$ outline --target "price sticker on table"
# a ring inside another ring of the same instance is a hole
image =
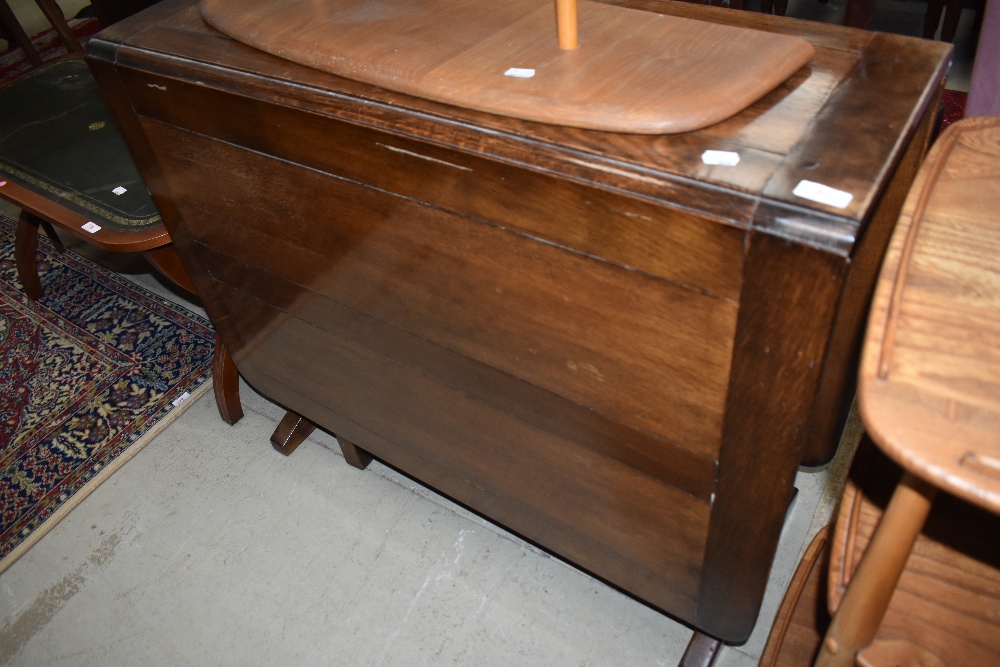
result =
[[[523,68],[510,68],[504,72],[504,76],[518,78],[532,78],[535,74],[535,69]]]
[[[732,151],[712,150],[705,150],[701,157],[703,163],[712,166],[734,166],[738,165],[740,161],[740,157],[738,153]]]
[[[793,191],[793,194],[799,197],[838,208],[846,208],[853,198],[852,194],[845,191],[838,190],[822,184],[806,180],[801,180]]]

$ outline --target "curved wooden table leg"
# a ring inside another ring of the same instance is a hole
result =
[[[275,449],[285,455],[290,455],[315,428],[314,424],[292,411],[288,411],[270,438],[272,444]]]
[[[244,416],[239,395],[239,373],[228,351],[220,337],[216,333],[215,340],[215,349],[213,359],[213,365],[214,391],[220,415],[223,421],[230,425],[237,423]]]
[[[182,264],[173,242],[162,246],[143,251],[143,255],[159,272],[178,286],[187,291],[197,295],[196,287],[188,275]]]
[[[54,230],[51,224],[45,220],[39,219],[39,222],[41,227],[52,243],[57,253],[63,253],[67,250],[61,240]]]
[[[857,653],[873,642],[917,537],[920,533],[936,493],[936,488],[906,471],[897,487],[882,519],[871,540],[828,629],[815,663],[816,667],[854,667]]]
[[[37,258],[36,260],[38,230],[42,220],[26,210],[22,210],[18,220],[15,235],[15,259],[17,272],[26,296],[33,301],[41,297],[43,293],[37,271]]]
[[[372,455],[348,441],[337,434],[337,439],[345,459],[349,464],[359,469],[363,470],[370,464],[373,459]]]

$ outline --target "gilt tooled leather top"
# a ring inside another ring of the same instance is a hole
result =
[[[83,58],[66,58],[52,62],[26,74],[0,89],[0,180],[9,180],[87,217],[102,226],[119,231],[135,231],[161,224],[161,219],[98,90],[96,84]]]

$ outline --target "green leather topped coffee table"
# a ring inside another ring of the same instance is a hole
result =
[[[0,179],[15,183],[37,194],[56,201],[102,228],[129,232],[161,227],[161,219],[132,161],[85,62],[77,57],[55,61],[28,73],[0,89],[0,106],[5,110],[0,119]]]
[[[34,301],[44,294],[36,266],[37,233],[41,226],[61,252],[63,245],[51,226],[55,225],[107,251],[141,252],[162,274],[181,287],[197,294],[167,231],[83,57],[70,57],[47,62],[0,88],[0,196],[21,208],[16,235],[16,260],[18,274],[26,296]],[[238,396],[238,374],[224,346],[217,343],[213,369],[216,396],[222,418],[231,425],[243,417]]]

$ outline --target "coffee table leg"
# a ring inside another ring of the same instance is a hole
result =
[[[15,236],[15,259],[18,276],[22,284],[26,296],[33,301],[39,299],[43,293],[37,271],[37,262],[36,258],[38,229],[42,219],[23,209],[18,220]]]
[[[239,393],[239,373],[228,351],[220,337],[216,333],[215,340],[215,349],[213,359],[214,392],[222,421],[230,425],[237,423],[244,415],[241,404]]]
[[[715,660],[721,647],[720,641],[702,633],[695,631],[682,657],[678,667],[711,667]]]
[[[41,227],[49,238],[53,245],[57,253],[65,253],[66,248],[50,223],[39,218],[39,222]]]

